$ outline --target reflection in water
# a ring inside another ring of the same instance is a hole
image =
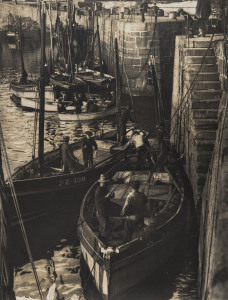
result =
[[[55,262],[56,282],[59,293],[59,299],[77,299],[82,292],[79,273],[79,244],[76,234],[76,223],[79,213],[79,209],[74,200],[74,195],[70,194],[68,196],[71,200],[65,208],[63,200],[63,207],[53,207],[46,215],[30,224],[25,224],[30,244],[40,278],[45,294],[53,281],[47,273],[47,265],[51,258]],[[1,36],[0,51],[0,114],[10,165],[12,171],[17,167],[24,164],[31,159],[33,146],[34,118],[34,112],[24,112],[11,101],[9,88],[10,80],[17,78],[20,74],[20,62],[18,49],[9,48],[5,39]],[[166,265],[160,274],[146,282],[125,299],[153,299],[160,300],[177,299],[192,300],[196,299],[195,287],[196,283],[195,243],[194,239],[190,238],[183,244],[170,266]],[[45,127],[45,152],[58,147],[64,135],[69,135],[72,142],[81,138],[83,132],[89,130],[95,133],[99,133],[101,126],[106,130],[113,129],[115,125],[115,117],[102,122],[101,120],[83,123],[71,123],[61,122],[50,114],[46,114]],[[21,233],[18,228],[13,228],[13,249],[15,249],[14,262],[16,266],[21,267],[16,269],[15,290],[19,296],[25,295],[38,299],[38,293],[35,288],[35,284],[30,265],[26,264],[28,261]],[[147,130],[155,135],[154,127],[155,121],[152,99],[134,99],[134,103],[137,114],[137,121]],[[27,72],[34,77],[38,78],[40,53],[38,40],[28,40],[24,46],[24,61]],[[87,299],[98,299],[98,296],[88,283],[86,291]],[[142,100],[144,104],[142,108]]]

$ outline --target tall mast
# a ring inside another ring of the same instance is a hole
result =
[[[45,62],[46,64],[45,57],[45,41],[46,23],[46,19],[45,4],[46,3],[42,2],[41,11],[41,56],[40,77],[40,104],[39,125],[39,145],[38,156],[39,162],[40,174],[42,177],[43,173],[44,153],[44,119],[45,99]]]
[[[120,133],[119,122],[121,110],[120,101],[120,88],[119,71],[119,61],[118,50],[118,46],[117,37],[115,37],[115,68],[116,86],[116,105],[118,113],[117,114],[117,138],[118,144],[120,141]]]
[[[50,55],[51,63],[51,67],[53,67],[54,57],[53,41],[53,33],[51,13],[51,1],[49,0],[49,13],[50,29],[50,42],[51,46],[50,49],[51,47]]]
[[[100,37],[99,30],[98,15],[97,17],[97,33],[98,41],[99,55],[100,71],[100,76],[103,78],[104,77],[102,65],[102,61],[101,48]]]

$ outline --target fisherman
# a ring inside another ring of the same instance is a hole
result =
[[[74,91],[73,96],[73,102],[76,108],[76,114],[80,114],[82,110],[81,111],[82,103],[77,96],[77,95]]]
[[[63,138],[63,142],[60,146],[60,152],[62,161],[63,169],[63,173],[72,173],[78,171],[78,167],[79,161],[74,155],[73,151],[70,145],[69,144],[69,136],[66,136]]]
[[[107,107],[107,108],[111,108],[115,106],[116,104],[116,94],[113,90],[112,92],[111,90],[110,95],[111,100],[108,102]]]
[[[94,100],[89,104],[87,112],[94,113],[94,112],[98,112],[99,108],[97,104],[97,102],[98,101]]]
[[[97,144],[95,140],[92,136],[92,134],[90,131],[86,131],[83,139],[82,146],[82,150],[84,165],[85,168],[92,167],[93,165],[93,147],[97,152],[98,148]]]
[[[125,107],[121,107],[120,115],[119,120],[120,139],[120,144],[123,145],[126,143],[126,125],[128,121],[129,120],[133,122],[133,120],[130,115],[130,109]]]
[[[58,112],[64,112],[66,109],[66,103],[68,102],[67,99],[67,93],[65,91],[61,91],[60,94],[58,101]]]
[[[128,195],[126,199],[120,215],[121,216],[127,216],[127,218],[124,224],[124,241],[125,243],[131,240],[134,233],[138,234],[136,233],[143,227],[144,223],[144,219],[148,214],[149,216],[148,210],[146,205],[148,201],[148,200],[144,193],[143,192],[139,192],[140,182],[141,181],[136,180],[131,183],[132,190]]]
[[[107,187],[110,181],[104,174],[101,174],[99,179],[98,181],[100,184],[98,188],[96,189],[95,194],[95,208],[96,216],[99,222],[99,228],[100,238],[105,239],[108,237],[110,231],[109,226],[109,213],[110,199],[114,197],[114,193],[110,193]]]
[[[139,125],[135,125],[133,129],[133,132],[131,137],[127,144],[124,146],[124,150],[132,144],[134,144],[139,162],[142,161],[142,160],[144,156],[147,160],[149,164],[150,168],[152,168],[153,164],[151,157],[150,150],[150,145],[148,139],[148,133],[139,129],[138,126]]]

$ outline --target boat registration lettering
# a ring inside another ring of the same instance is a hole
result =
[[[80,183],[85,181],[86,177],[85,179],[85,176],[81,176],[83,177],[67,178],[59,181],[59,187],[67,186]]]

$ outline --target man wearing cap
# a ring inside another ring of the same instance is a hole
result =
[[[79,166],[78,162],[79,162],[77,158],[75,157],[73,152],[69,144],[69,136],[65,136],[63,139],[63,143],[60,146],[60,152],[62,161],[63,169],[63,173],[72,173],[78,171],[78,166]]]
[[[121,212],[121,216],[128,216],[129,218],[125,220],[124,229],[124,242],[126,242],[130,241],[134,232],[137,232],[137,230],[143,227],[144,223],[144,217],[148,215],[148,211],[146,205],[148,201],[148,200],[144,193],[143,192],[139,192],[140,182],[137,180],[131,183],[132,191],[128,194]]]
[[[114,91],[112,91],[110,92],[111,96],[111,100],[108,102],[107,107],[107,108],[111,108],[115,106],[116,104],[116,95]]]
[[[84,165],[85,168],[92,167],[93,165],[93,147],[97,152],[98,147],[96,142],[94,138],[93,139],[92,134],[90,131],[86,131],[83,139],[82,146],[82,150]]]
[[[96,216],[99,222],[99,231],[100,235],[102,238],[106,238],[108,236],[109,232],[109,211],[110,199],[114,197],[114,193],[109,193],[107,186],[109,184],[110,180],[106,178],[104,174],[101,174],[99,179],[98,181],[100,184],[98,188],[96,189],[95,194],[95,208]]]

